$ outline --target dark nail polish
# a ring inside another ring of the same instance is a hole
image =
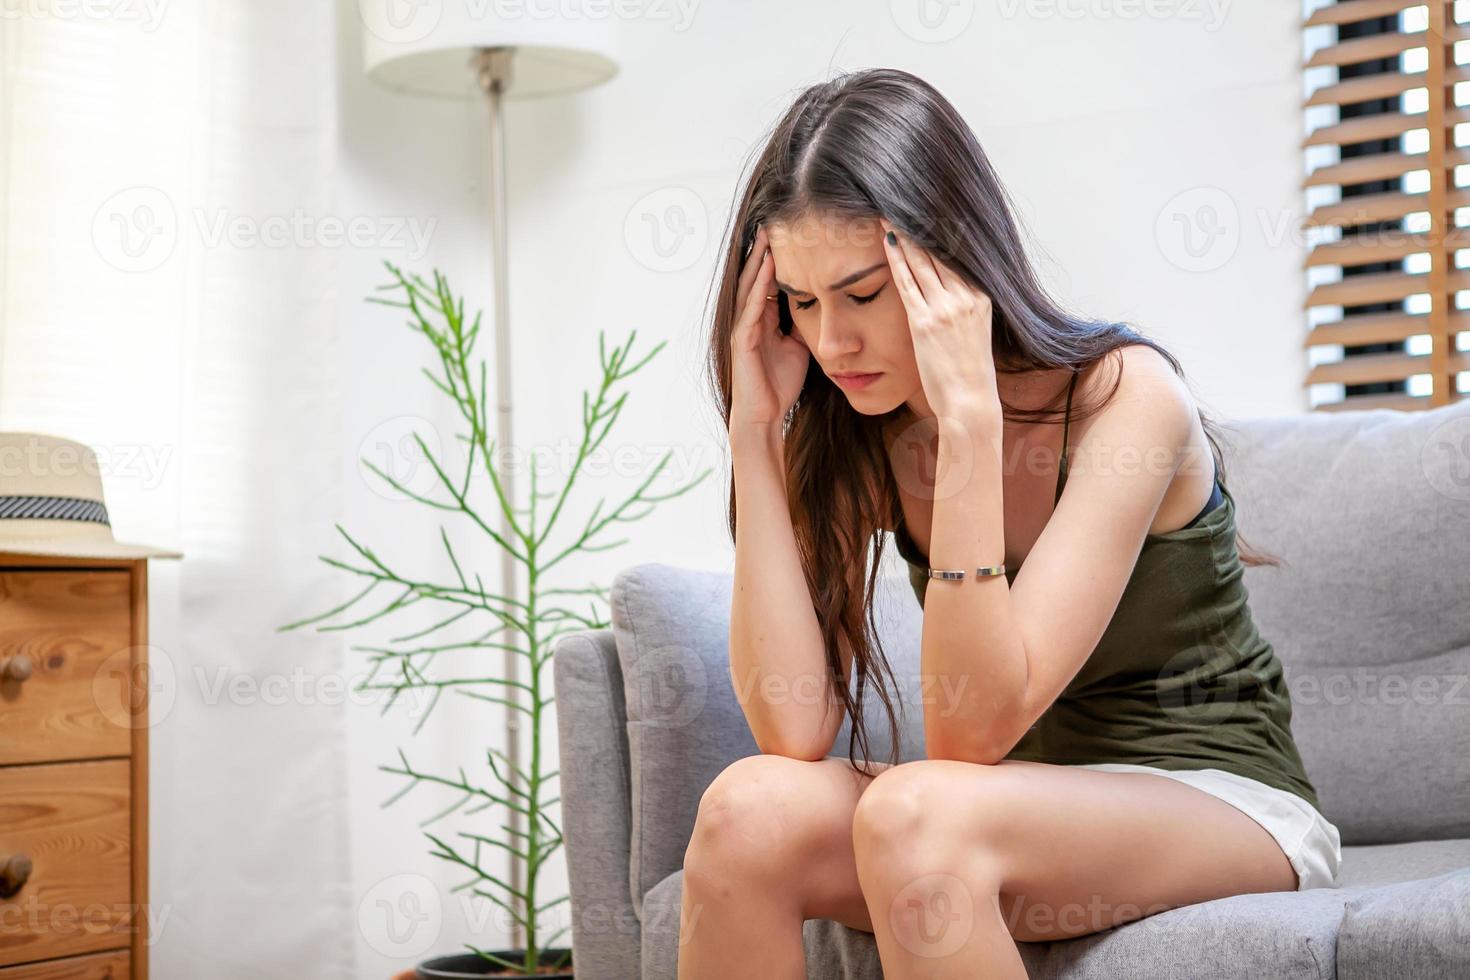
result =
[[[897,245],[897,239],[895,233],[891,230],[886,233],[887,242],[891,245]]]

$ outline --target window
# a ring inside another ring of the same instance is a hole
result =
[[[1470,36],[1470,10],[1441,0],[1426,5],[1396,0],[1341,0],[1323,5],[1309,1],[1305,17],[1306,91],[1305,177],[1309,332],[1306,341],[1311,366],[1305,379],[1313,410],[1388,408],[1411,410],[1436,407],[1463,398],[1470,387],[1470,268],[1463,268],[1460,249],[1469,248],[1470,200],[1470,147],[1470,75],[1470,44],[1457,44]]]

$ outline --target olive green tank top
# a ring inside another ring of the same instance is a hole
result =
[[[1236,543],[1235,504],[1217,481],[1211,505],[1187,527],[1147,536],[1116,610],[1098,645],[1062,693],[1005,758],[1061,764],[1132,763],[1172,770],[1220,768],[1299,795],[1317,809],[1317,797],[1291,733],[1291,704],[1281,662],[1253,624]],[[922,608],[928,581],[928,562],[899,518],[894,537],[898,552],[908,563],[912,586]],[[1058,502],[1067,476],[1067,437],[1075,372],[1069,385],[1056,495]],[[1008,583],[1019,569],[1006,569]]]

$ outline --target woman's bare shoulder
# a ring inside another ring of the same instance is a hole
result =
[[[1092,404],[1105,401],[1100,410],[1100,414],[1115,408],[1125,411],[1140,404],[1162,411],[1174,410],[1188,415],[1197,412],[1194,396],[1184,378],[1179,375],[1164,354],[1148,344],[1132,343],[1116,349],[1083,370],[1078,379],[1073,401]]]

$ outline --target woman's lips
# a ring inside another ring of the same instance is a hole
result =
[[[869,386],[882,376],[882,371],[873,373],[849,376],[834,376],[834,381],[845,389],[852,390],[859,390]]]

